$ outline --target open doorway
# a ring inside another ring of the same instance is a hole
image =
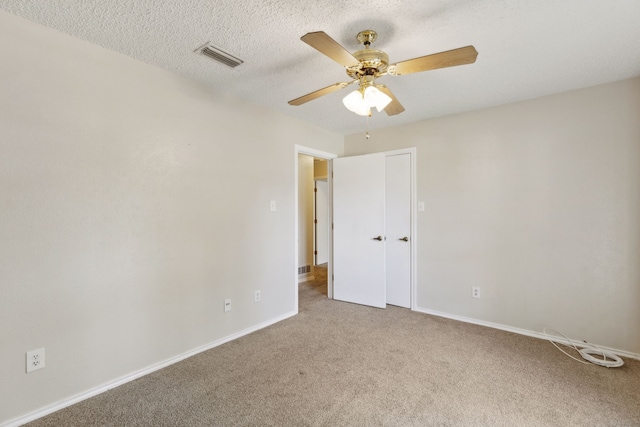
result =
[[[329,279],[332,273],[331,199],[331,160],[337,156],[331,153],[326,153],[296,145],[296,297],[299,297],[298,293],[305,292],[307,297],[311,293],[324,298],[332,298],[332,287]]]
[[[306,283],[307,287],[312,287],[314,291],[328,295],[327,279],[329,230],[328,191],[327,180],[328,160],[314,157],[309,155],[300,153],[298,159],[298,284]]]

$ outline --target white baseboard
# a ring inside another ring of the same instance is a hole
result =
[[[518,334],[546,340],[552,339],[550,340],[563,344],[572,344],[578,347],[584,347],[585,343],[581,341],[571,340],[568,341],[561,337],[548,336],[543,333],[509,326],[505,325],[451,314],[423,308],[414,308],[414,311],[445,318],[488,327]],[[640,360],[640,354],[612,348],[595,344],[600,348],[606,351],[614,353],[620,356],[638,360]]]
[[[298,283],[301,283],[313,280],[316,278],[311,274],[313,273],[303,273],[305,274],[300,274],[298,277]]]
[[[47,406],[26,415],[1,423],[0,427],[17,427],[87,399],[144,376],[193,356],[264,328],[296,315],[298,311],[293,311],[278,317],[259,324],[192,350],[155,364],[99,386],[82,393],[80,393],[58,402]]]

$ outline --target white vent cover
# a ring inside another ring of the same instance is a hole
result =
[[[310,273],[311,271],[311,267],[310,265],[306,265],[304,266],[298,267],[298,273],[299,275],[304,274]]]
[[[245,62],[218,47],[208,42],[195,50],[195,52],[233,68]]]

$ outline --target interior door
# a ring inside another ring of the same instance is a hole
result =
[[[376,153],[360,156],[338,158],[333,160],[334,260],[334,269],[333,298],[339,300],[382,308],[386,308],[385,258],[385,153]]]
[[[386,228],[387,239],[386,244],[386,296],[388,304],[409,308],[411,304],[411,189],[411,156],[408,152],[403,154],[392,155],[386,156]]]

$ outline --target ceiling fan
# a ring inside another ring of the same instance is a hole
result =
[[[474,63],[478,54],[474,46],[469,46],[406,60],[393,64],[389,64],[388,55],[384,52],[370,47],[377,37],[377,33],[372,30],[365,30],[358,33],[357,40],[364,45],[364,49],[358,50],[352,54],[324,32],[310,32],[301,37],[301,40],[345,67],[348,76],[352,77],[353,81],[336,83],[287,102],[291,105],[300,105],[346,87],[355,82],[359,82],[359,89],[344,97],[343,102],[348,109],[362,116],[371,116],[371,108],[376,107],[378,112],[384,111],[390,116],[402,113],[405,109],[386,86],[374,82],[377,78],[387,75],[396,76],[454,66]]]

